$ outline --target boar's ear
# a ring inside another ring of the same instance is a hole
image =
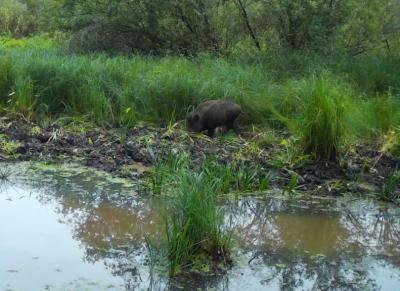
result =
[[[195,122],[199,121],[200,117],[198,114],[195,114],[193,117],[193,121]]]

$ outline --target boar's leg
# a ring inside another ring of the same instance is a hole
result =
[[[240,131],[238,125],[236,121],[235,121],[228,126],[229,129],[233,129],[234,132],[239,136],[240,136]]]
[[[214,137],[215,133],[215,128],[209,128],[208,131],[208,136],[212,138]]]

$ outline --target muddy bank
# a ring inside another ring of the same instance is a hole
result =
[[[220,163],[228,163],[234,160],[240,160],[244,166],[260,165],[265,171],[270,171],[273,175],[272,188],[284,189],[293,176],[297,177],[296,189],[311,191],[323,195],[338,195],[345,192],[355,192],[361,195],[381,191],[386,175],[400,168],[400,159],[383,155],[377,149],[361,145],[357,146],[343,158],[340,164],[315,162],[305,159],[301,162],[291,164],[287,146],[282,146],[283,136],[267,142],[260,140],[260,132],[248,131],[244,130],[244,139],[240,139],[235,136],[219,136],[212,140],[204,135],[192,135],[187,133],[181,125],[167,128],[155,128],[147,126],[139,126],[126,129],[93,127],[87,124],[79,124],[72,122],[56,123],[44,126],[19,120],[2,117],[0,121],[0,161],[25,160],[54,161],[78,161],[85,165],[121,176],[136,179],[145,172],[151,170],[151,166],[159,159],[174,155],[185,153],[190,156],[194,167],[200,164],[206,156],[215,155]]]

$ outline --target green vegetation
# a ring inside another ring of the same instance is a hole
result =
[[[1,134],[0,135],[0,154],[2,153],[9,156],[13,156],[17,154],[17,150],[21,145],[20,143],[10,140],[5,135]]]
[[[316,54],[302,53],[274,52],[279,61],[268,58],[268,54],[258,53],[258,60],[241,60],[229,58],[217,58],[210,55],[199,56],[194,58],[137,56],[131,57],[108,57],[101,55],[83,56],[69,55],[59,50],[58,44],[46,45],[46,38],[34,38],[42,43],[38,48],[23,45],[21,39],[18,47],[4,45],[0,52],[0,107],[7,112],[14,112],[28,120],[65,116],[83,117],[101,124],[105,123],[127,127],[143,121],[158,124],[171,124],[184,118],[189,110],[203,100],[214,98],[234,100],[241,105],[245,113],[241,118],[241,124],[280,129],[286,127],[298,141],[305,154],[310,154],[317,159],[336,160],[343,145],[349,141],[384,134],[391,128],[400,125],[399,100],[400,77],[395,69],[400,62],[400,55],[383,55],[379,59],[372,55],[373,62],[366,56],[355,59],[345,56],[327,56],[324,61]],[[373,86],[364,82],[365,70],[370,71],[369,66],[374,66],[374,74],[379,74],[381,80]],[[28,43],[36,41],[27,38]],[[290,61],[297,63],[294,68]]]
[[[183,153],[177,157],[155,157],[154,171],[147,182],[153,193],[174,196],[166,220],[166,236],[170,274],[175,275],[196,261],[210,258],[217,263],[229,259],[230,238],[222,228],[223,215],[215,204],[216,197],[221,194],[263,191],[271,187],[273,170],[285,172],[285,176],[280,182],[284,193],[293,195],[302,185],[299,168],[312,163],[339,166],[355,145],[363,144],[381,150],[378,160],[385,155],[395,158],[400,157],[400,50],[400,2],[388,0],[370,0],[366,2],[355,0],[287,0],[275,1],[241,0],[216,1],[202,0],[103,0],[0,0],[0,113],[40,124],[54,122],[70,131],[84,132],[93,125],[119,128],[119,149],[124,149],[129,141],[129,128],[142,123],[167,127],[166,135],[173,140],[176,122],[184,119],[193,107],[207,99],[226,99],[239,103],[244,112],[239,121],[244,133],[249,135],[245,145],[229,159],[207,156],[204,161],[193,163]],[[378,198],[392,201],[399,198],[397,193],[398,173],[388,176]],[[0,135],[0,153],[15,155],[20,144]],[[247,156],[256,156],[268,148],[273,155],[267,170],[253,160],[246,160]],[[137,141],[140,146],[146,147],[154,142],[153,136],[149,134]],[[120,167],[120,172],[128,177],[132,169],[126,165]],[[40,134],[41,128],[32,128],[32,134]],[[190,140],[191,136],[186,133],[180,137]]]
[[[213,267],[218,268],[230,262],[230,237],[226,231],[222,229],[223,223],[223,214],[214,203],[219,194],[231,193],[233,191],[260,191],[268,189],[272,176],[260,167],[246,166],[235,161],[229,164],[221,164],[213,157],[209,157],[199,166],[192,168],[189,157],[182,155],[170,156],[156,163],[154,171],[149,177],[149,183],[153,193],[169,195],[173,197],[172,203],[166,211],[166,223],[167,251],[170,274],[175,275],[180,272],[198,265],[203,266],[208,260],[214,263]]]
[[[396,157],[400,157],[400,129],[399,127],[395,127],[391,129],[383,136],[383,144],[381,148],[381,152],[392,155]]]
[[[155,166],[154,172],[150,177],[150,183],[153,193],[170,195],[174,198],[166,211],[165,223],[166,223],[166,250],[170,275],[174,276],[181,272],[194,267],[193,265],[207,263],[209,257],[214,262],[229,260],[230,244],[230,240],[226,233],[222,230],[223,218],[223,213],[216,207],[215,202],[217,191],[217,183],[205,175],[205,171],[191,171],[189,167],[190,163],[188,157],[180,155],[176,157],[170,156],[163,161],[158,161]]]
[[[386,177],[385,182],[382,188],[382,191],[377,194],[378,198],[385,201],[391,201],[395,202],[399,200],[400,198],[400,174],[398,171],[391,173]]]
[[[230,252],[230,238],[222,228],[223,224],[223,213],[215,206],[215,184],[211,183],[201,174],[189,172],[185,172],[180,175],[175,177],[178,187],[174,189],[175,197],[170,209],[168,209],[169,214],[166,220],[166,227],[168,254],[170,274],[175,275],[184,269],[192,266],[196,260],[201,260],[219,262],[225,263],[230,260],[229,256]]]
[[[214,186],[214,191],[215,195],[235,192],[258,191],[268,190],[273,175],[258,165],[246,165],[243,161],[237,160],[227,163],[222,163],[212,156],[208,157],[200,166],[193,168],[188,157],[183,155],[179,155],[176,157],[170,156],[163,160],[157,161],[154,167],[154,172],[149,176],[150,182],[149,183],[153,193],[161,195],[163,190],[169,193],[168,189],[176,187],[178,183],[176,179],[174,179],[174,175],[182,175],[191,172],[201,175],[204,182]]]
[[[304,54],[304,63],[292,68],[290,63],[278,63],[269,59],[254,61],[240,61],[228,58],[218,58],[208,55],[192,58],[166,57],[162,58],[138,56],[133,57],[79,56],[66,54],[58,50],[56,44],[52,50],[22,46],[20,48],[0,48],[0,95],[0,102],[2,110],[21,114],[28,120],[49,117],[71,116],[84,117],[93,121],[123,126],[131,126],[141,121],[159,124],[168,124],[184,118],[189,110],[204,99],[217,98],[234,100],[242,106],[245,112],[240,124],[254,124],[261,127],[278,128],[287,127],[298,140],[305,152],[319,159],[335,160],[344,142],[370,136],[373,132],[380,134],[400,124],[399,103],[398,99],[400,79],[394,68],[400,59],[398,55],[382,56],[375,70],[381,70],[381,85],[372,87],[361,78],[370,61],[366,56],[356,60],[348,59],[353,65],[346,62],[347,56],[327,57],[322,70],[319,57],[315,63],[308,63],[308,55]]]
[[[80,52],[93,52],[126,53],[137,52],[149,54],[181,54],[190,55],[206,51],[219,54],[242,55],[251,55],[255,52],[282,49],[319,51],[329,53],[336,51],[357,55],[374,50],[394,50],[399,44],[400,5],[398,1],[384,0],[370,0],[366,3],[355,0],[303,0],[299,1],[287,0],[276,1],[242,0],[213,1],[207,0],[155,0],[151,1],[109,0],[99,1],[87,0],[0,0],[0,34],[15,37],[28,36],[39,33],[48,33],[54,35],[65,34],[70,37],[68,49]]]
[[[345,122],[344,110],[346,106],[343,95],[347,93],[344,88],[335,84],[332,80],[321,78],[316,80],[312,80],[312,84],[306,84],[304,95],[304,110],[301,117],[300,134],[305,153],[311,153],[318,159],[335,161],[338,155],[343,138]]]

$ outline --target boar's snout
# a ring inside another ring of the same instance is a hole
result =
[[[200,116],[197,114],[190,114],[187,118],[187,123],[188,129],[189,131],[197,133],[202,131],[203,129],[200,119]]]

